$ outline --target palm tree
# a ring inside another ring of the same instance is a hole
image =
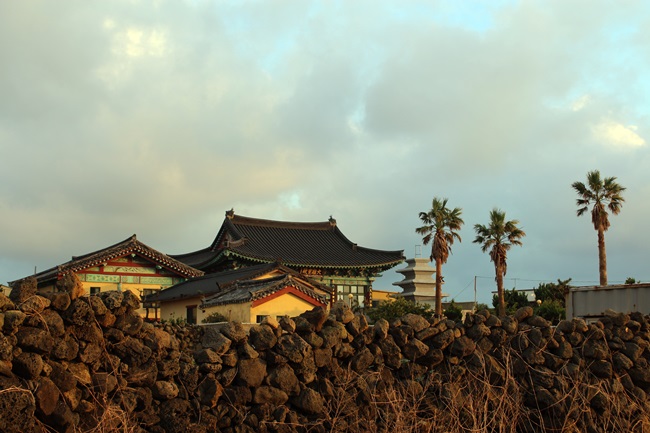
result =
[[[451,246],[456,238],[460,242],[461,238],[457,232],[464,223],[461,217],[462,209],[458,208],[450,209],[447,206],[448,199],[440,199],[434,196],[431,209],[427,212],[420,212],[419,217],[424,225],[416,229],[416,233],[422,235],[424,245],[432,244],[431,251],[430,260],[435,261],[436,267],[436,300],[435,313],[437,317],[442,317],[442,264],[446,263],[451,251]]]
[[[518,228],[519,220],[514,220],[506,221],[506,216],[504,211],[494,208],[490,213],[490,220],[488,225],[475,224],[474,228],[477,234],[474,243],[481,244],[481,248],[483,252],[489,251],[491,261],[494,263],[495,268],[498,298],[498,312],[499,316],[505,316],[505,300],[503,282],[503,278],[507,271],[507,253],[513,245],[522,246],[521,238],[526,235],[524,231]]]
[[[587,212],[589,205],[594,204],[591,210],[592,222],[595,229],[598,233],[598,242],[600,283],[601,287],[607,285],[607,269],[604,233],[610,226],[607,209],[616,216],[620,212],[624,199],[620,194],[627,189],[616,182],[616,177],[601,178],[600,172],[597,170],[587,172],[587,184],[580,182],[575,182],[571,185],[578,194],[579,198],[575,200],[578,207],[577,216],[581,216]]]

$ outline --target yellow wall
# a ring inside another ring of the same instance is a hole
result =
[[[255,324],[257,315],[266,315],[274,317],[287,315],[291,317],[294,317],[314,308],[314,305],[307,302],[290,293],[288,293],[264,303],[252,309],[250,313],[250,321]]]
[[[234,304],[214,306],[207,309],[204,312],[200,311],[202,319],[213,313],[218,313],[229,319],[229,321],[237,321],[243,323],[255,323],[251,321],[251,302]]]

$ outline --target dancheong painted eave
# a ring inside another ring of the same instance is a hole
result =
[[[111,260],[130,255],[136,255],[146,259],[157,265],[185,278],[189,278],[201,276],[204,272],[190,266],[152,248],[143,243],[138,240],[135,234],[125,240],[105,248],[79,256],[73,256],[70,261],[38,273],[34,275],[40,284],[49,281],[55,280],[68,273],[74,273],[97,266],[101,265]]]

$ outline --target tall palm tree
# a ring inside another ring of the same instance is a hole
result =
[[[436,267],[436,300],[435,313],[438,317],[442,317],[442,264],[446,263],[451,251],[451,246],[456,238],[460,242],[461,238],[457,232],[464,223],[461,217],[462,209],[458,208],[449,209],[447,206],[448,198],[441,199],[434,197],[432,201],[432,208],[427,212],[420,212],[419,217],[424,225],[416,229],[416,233],[422,235],[424,245],[432,244],[431,251],[430,260],[435,261]]]
[[[598,170],[587,172],[587,184],[580,182],[575,182],[571,185],[578,194],[579,198],[575,200],[578,207],[577,216],[581,216],[586,213],[590,205],[594,204],[591,210],[592,222],[598,234],[599,268],[601,286],[607,285],[607,269],[604,233],[610,226],[607,209],[614,215],[619,214],[623,203],[625,201],[621,194],[626,188],[615,182],[617,177],[610,177],[602,178]]]
[[[481,248],[483,252],[489,251],[491,261],[494,263],[495,269],[498,298],[498,312],[499,316],[505,316],[505,303],[503,282],[503,278],[507,271],[507,253],[513,245],[522,246],[521,239],[527,234],[518,227],[519,221],[515,220],[506,221],[506,215],[504,211],[494,208],[490,213],[490,220],[488,225],[475,224],[474,228],[476,232],[476,237],[474,243],[481,244]]]

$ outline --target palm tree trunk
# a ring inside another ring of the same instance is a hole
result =
[[[437,317],[442,317],[442,259],[436,259],[436,286],[435,313]]]
[[[605,286],[608,284],[607,279],[607,265],[605,243],[604,234],[604,230],[598,228],[598,243],[599,261],[599,265],[600,285]]]
[[[498,298],[498,316],[501,317],[505,316],[505,300],[503,282],[503,271],[501,265],[496,265],[496,275]]]

